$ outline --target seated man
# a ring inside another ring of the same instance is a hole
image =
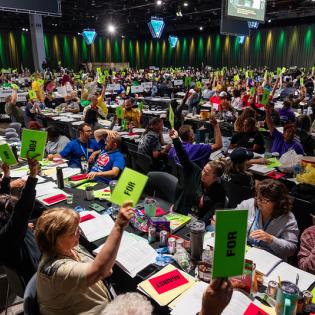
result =
[[[82,168],[81,161],[89,162],[93,162],[99,152],[99,147],[97,143],[94,139],[90,139],[92,134],[92,130],[90,126],[86,123],[82,123],[78,128],[79,134],[79,138],[74,140],[70,141],[62,151],[58,154],[52,154],[48,155],[48,160],[51,160],[56,157],[60,157],[65,158],[69,160],[69,167],[76,168]]]
[[[123,111],[123,119],[129,121],[127,122],[132,122],[133,126],[137,128],[141,127],[140,122],[141,116],[139,110],[135,108],[133,108],[135,101],[133,98],[128,98],[130,99],[125,100]]]
[[[97,142],[102,149],[96,161],[92,167],[91,171],[88,175],[88,178],[98,180],[107,183],[114,179],[117,179],[120,173],[125,167],[125,162],[124,157],[119,150],[121,143],[121,137],[115,132],[109,130],[103,129],[99,129],[94,132],[94,134]],[[103,137],[103,136],[106,136],[106,144]]]
[[[182,125],[179,130],[179,136],[182,141],[183,146],[190,160],[196,164],[202,169],[208,161],[211,153],[222,148],[222,139],[219,125],[215,132],[215,144],[193,144],[195,140],[195,136],[193,131],[190,125]],[[168,152],[169,157],[175,161],[175,163],[180,164],[174,148],[173,148]]]
[[[103,119],[107,119],[106,118],[108,114],[108,109],[104,101],[104,98],[106,90],[106,85],[103,85],[102,91],[100,95],[96,92],[95,91],[94,95],[89,98],[90,102],[91,102],[90,105],[86,106],[83,111],[83,112],[84,119],[88,110],[91,109],[95,110]]]
[[[300,250],[298,254],[298,265],[300,269],[304,270],[313,274],[315,274],[315,225],[312,226],[308,228],[302,233],[300,241]]]
[[[289,124],[284,127],[283,134],[276,129],[272,120],[271,117],[272,108],[269,106],[267,106],[266,111],[266,123],[268,127],[270,133],[272,137],[272,152],[278,152],[281,156],[288,151],[292,149],[298,154],[304,155],[304,151],[303,147],[301,143],[295,139],[295,135],[296,125],[294,124]]]

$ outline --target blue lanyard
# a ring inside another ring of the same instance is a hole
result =
[[[84,148],[83,148],[81,143],[80,142],[80,146],[83,153],[87,160],[88,160],[89,156],[88,155],[88,144],[87,142],[87,147],[86,152],[85,154]]]
[[[258,230],[259,228],[260,214],[260,210],[257,208],[256,207],[255,222],[254,220],[255,230]],[[263,227],[263,231],[266,231],[272,220],[272,218],[269,218],[267,222],[265,223]]]

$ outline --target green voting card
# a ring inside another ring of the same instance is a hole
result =
[[[27,157],[27,152],[29,152],[29,157],[32,159],[35,155],[39,154],[40,155],[36,157],[36,160],[40,161],[43,159],[44,155],[44,151],[46,143],[47,136],[47,132],[43,131],[32,130],[28,129],[24,129],[22,135],[21,157],[26,159]]]
[[[174,116],[174,112],[172,107],[170,104],[169,109],[169,121],[172,129],[174,129],[174,118],[175,120]]]
[[[213,278],[224,278],[232,276],[237,276],[243,274],[246,243],[248,210],[216,210],[215,238],[215,242],[213,264]]]
[[[303,86],[304,84],[304,78],[300,78],[300,85]]]
[[[190,77],[186,77],[185,80],[184,84],[186,88],[187,87],[190,87],[191,86],[192,78]]]
[[[29,94],[28,92],[30,99],[36,99],[37,97],[36,92],[32,90],[29,90]]]
[[[17,163],[17,161],[10,147],[7,143],[3,143],[5,144],[0,145],[0,157],[3,163],[7,164],[9,166],[18,164]]]
[[[252,87],[250,90],[250,96],[253,97],[255,96],[256,91],[255,87]]]
[[[115,111],[116,115],[118,119],[122,119],[123,117],[123,108],[120,106],[118,106]]]
[[[125,202],[129,200],[133,202],[133,206],[136,205],[140,197],[148,179],[148,177],[129,168],[125,168],[119,179],[119,180],[111,196],[111,201],[116,204],[121,206]]]
[[[262,102],[260,102],[264,105],[267,105],[269,103],[269,99],[270,91],[268,89],[264,89],[264,90],[262,98]]]

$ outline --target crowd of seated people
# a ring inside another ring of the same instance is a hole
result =
[[[153,160],[152,169],[167,171],[169,157],[182,168],[183,175],[182,182],[178,185],[176,199],[171,209],[175,212],[193,215],[215,229],[215,211],[222,208],[248,209],[247,239],[249,245],[264,249],[286,261],[296,254],[299,268],[315,274],[314,256],[315,232],[314,226],[300,232],[293,211],[293,204],[287,188],[280,180],[266,179],[255,182],[253,175],[247,170],[252,163],[265,164],[266,159],[254,159],[254,153],[262,154],[267,151],[260,127],[266,128],[265,135],[269,132],[272,145],[270,153],[278,152],[280,157],[291,149],[298,154],[313,155],[315,147],[311,132],[313,115],[309,114],[297,115],[296,107],[307,98],[312,102],[312,79],[306,77],[307,89],[300,85],[293,73],[283,84],[282,79],[263,78],[255,87],[255,94],[251,96],[249,80],[241,73],[239,82],[233,82],[235,69],[226,70],[226,78],[206,72],[191,70],[192,81],[209,75],[210,81],[203,89],[197,86],[186,87],[184,100],[175,109],[184,121],[185,111],[201,111],[203,100],[208,101],[215,110],[205,122],[213,133],[213,143],[195,143],[195,129],[186,123],[179,126],[181,119],[177,120],[178,128],[168,131],[164,128],[165,118],[155,117],[146,125],[142,125],[141,112],[137,107],[138,97],[130,97],[130,88],[134,79],[141,83],[141,74],[136,70],[129,70],[124,75],[118,71],[116,75],[121,87],[120,94],[123,100],[123,119],[135,127],[145,127],[137,147],[138,153],[149,157]],[[139,295],[112,297],[104,280],[111,275],[123,233],[134,213],[130,203],[124,204],[121,208],[112,231],[100,253],[95,257],[79,244],[79,215],[70,208],[53,208],[42,213],[35,223],[35,230],[30,223],[34,206],[39,165],[35,159],[29,161],[29,177],[22,184],[22,195],[18,198],[10,195],[10,168],[2,164],[3,175],[0,191],[0,242],[2,250],[0,263],[17,271],[26,284],[37,271],[37,293],[41,314],[128,314],[127,309],[134,310],[134,315],[141,304],[148,315],[153,312],[151,303]],[[77,127],[79,137],[70,140],[54,127],[47,127],[48,137],[46,153],[48,159],[67,158],[69,167],[84,169],[82,164],[87,165],[87,178],[107,184],[114,179],[118,179],[127,163],[121,149],[123,140],[117,131],[111,130],[116,123],[121,124],[121,120],[111,114],[105,103],[106,83],[99,85],[92,72],[84,84],[82,94],[77,94],[78,83],[65,73],[63,86],[70,89],[62,108],[70,113],[82,112],[81,100],[90,101],[83,111],[85,121]],[[228,280],[219,279],[212,282],[203,296],[202,307],[199,314],[220,314],[229,302],[232,293],[231,284]],[[44,86],[34,84],[37,99],[29,101],[25,111],[31,120],[41,114],[40,103],[45,101]],[[223,122],[228,122],[234,128],[228,148],[233,152],[222,152],[221,158],[210,160],[211,153],[222,150],[223,144],[221,128]],[[14,94],[6,102],[6,112],[22,124],[21,113]],[[162,81],[154,85],[158,91],[171,89],[169,80],[163,79],[166,69],[152,75]],[[262,91],[265,87],[270,90],[269,104],[262,104]],[[114,122],[107,130],[97,120],[112,117]],[[275,101],[278,96],[284,101],[283,108],[277,109]],[[263,71],[258,69],[255,76],[260,77]],[[296,99],[292,96],[297,90],[300,94]],[[169,144],[164,140],[167,133],[170,139]],[[240,187],[247,193],[240,194]],[[143,74],[142,81],[149,79]],[[108,83],[116,82],[112,78]]]

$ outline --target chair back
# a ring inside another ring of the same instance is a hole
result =
[[[36,287],[37,275],[36,272],[28,283],[25,290],[24,297],[23,307],[24,315],[38,315],[40,314],[39,309],[39,305],[37,299],[37,289]]]
[[[313,225],[313,221],[312,214],[314,214],[314,207],[312,203],[308,201],[294,197],[293,202],[292,213],[293,213],[295,217],[300,231],[300,235],[302,234],[304,230]]]
[[[7,276],[8,283],[9,285],[11,293],[12,292],[16,295],[22,298],[23,298],[25,289],[25,283],[22,277],[14,270],[5,266],[4,265],[4,270]]]
[[[240,186],[234,183],[229,182],[224,180],[222,180],[222,185],[226,193],[226,195],[229,201],[229,208],[234,208],[240,203],[244,200],[245,200],[249,199],[253,197],[253,193],[248,186]]]
[[[9,124],[9,127],[15,129],[16,132],[19,136],[20,137],[21,135],[21,131],[22,127],[21,123],[15,122],[13,122]]]
[[[172,204],[175,203],[176,196],[176,192],[178,181],[178,179],[174,176],[168,173],[164,172],[149,172],[148,175],[149,179],[146,188],[146,192],[153,196],[158,197]]]
[[[152,161],[151,157],[148,156],[137,152],[137,156],[136,161],[135,170],[144,174],[148,174],[152,169]]]

